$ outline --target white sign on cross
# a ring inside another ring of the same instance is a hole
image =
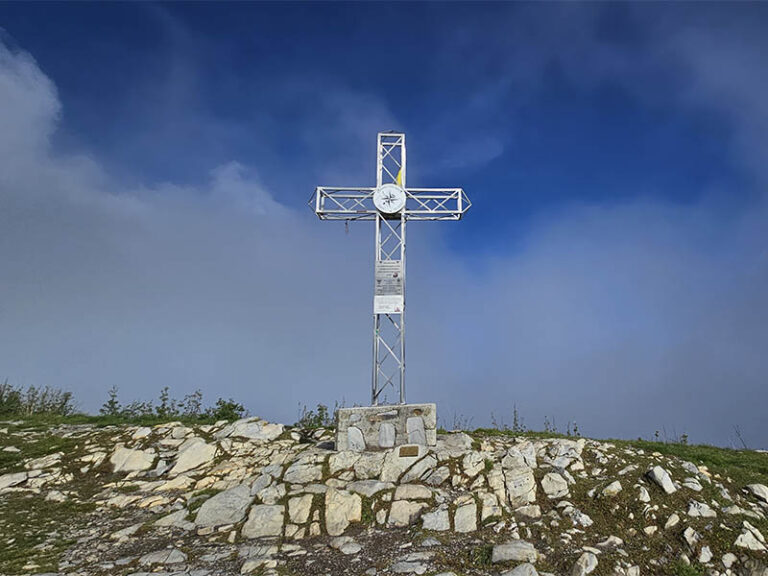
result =
[[[406,188],[406,156],[405,133],[384,132],[378,134],[376,187],[317,187],[310,203],[321,220],[375,221],[375,275],[374,279],[372,405],[378,405],[380,393],[388,386],[399,387],[399,403],[405,404],[405,239],[406,221],[460,220],[471,204],[461,188]]]

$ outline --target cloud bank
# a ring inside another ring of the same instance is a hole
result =
[[[119,386],[123,400],[154,397],[167,384],[179,396],[201,387],[207,398],[234,396],[253,412],[273,420],[294,421],[297,403],[366,403],[369,388],[372,231],[365,226],[338,227],[315,221],[309,211],[284,204],[261,183],[256,168],[232,161],[212,169],[207,180],[191,186],[164,182],[126,189],[111,175],[97,153],[58,149],[52,142],[63,110],[54,84],[27,53],[0,49],[0,375],[17,384],[55,385],[73,390],[85,409],[97,410],[111,385]],[[472,418],[473,425],[488,425],[491,413],[510,424],[514,404],[530,426],[539,427],[545,415],[562,426],[574,419],[586,435],[630,437],[688,433],[693,441],[730,444],[737,424],[750,445],[768,447],[768,425],[764,417],[768,332],[767,210],[762,196],[730,202],[730,190],[711,190],[694,204],[680,205],[642,199],[604,205],[566,205],[531,224],[522,244],[488,253],[457,253],[448,246],[439,225],[412,226],[409,232],[408,399],[438,402],[444,424],[450,427],[454,414]],[[719,109],[734,127],[727,151],[764,186],[766,104],[752,96],[755,62],[740,57],[755,47],[718,43],[718,56],[744,65],[716,74],[695,30],[673,37],[658,28],[659,51],[669,50],[689,78],[671,104]],[[371,118],[397,119],[379,100],[339,91],[320,106],[347,132],[370,125]],[[591,80],[627,82],[617,53]],[[483,156],[498,157],[497,139],[491,136]]]

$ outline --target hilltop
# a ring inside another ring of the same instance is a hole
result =
[[[94,423],[46,423],[20,420],[0,422],[0,574],[58,573],[82,575],[164,573],[204,575],[252,574],[307,575],[447,574],[462,575],[688,575],[705,574],[768,575],[768,455],[756,452],[641,442],[607,441],[483,430],[439,434],[437,447],[402,447],[380,452],[335,452],[331,428],[300,429],[248,418],[207,424],[164,422],[149,426]]]

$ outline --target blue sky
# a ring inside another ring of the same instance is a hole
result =
[[[546,417],[577,421],[588,435],[646,437],[660,429],[704,442],[733,443],[735,424],[756,447],[768,444],[762,409],[766,399],[768,324],[765,200],[768,113],[764,34],[768,6],[761,4],[479,4],[172,4],[7,4],[0,6],[0,170],[0,254],[7,266],[0,310],[0,375],[20,384],[58,384],[75,390],[86,409],[96,409],[113,383],[127,399],[152,396],[165,383],[180,395],[200,387],[207,396],[234,395],[263,417],[291,422],[297,402],[365,402],[368,388],[371,232],[367,227],[318,223],[305,204],[315,185],[373,184],[376,131],[398,128],[408,136],[410,186],[463,186],[475,205],[462,223],[413,225],[409,234],[409,389],[412,400],[436,400],[448,426],[456,413],[482,426],[518,407],[534,428]]]

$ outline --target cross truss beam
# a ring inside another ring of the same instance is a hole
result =
[[[398,390],[400,403],[405,403],[405,236],[406,221],[433,221],[460,220],[472,204],[461,188],[406,188],[406,157],[405,134],[384,131],[377,136],[377,158],[376,187],[317,187],[309,204],[321,220],[375,221],[375,279],[373,332],[372,404],[377,405],[387,389]],[[389,184],[397,185],[405,193],[405,205],[397,214],[383,214],[374,205],[374,195],[379,188]],[[380,284],[387,274],[391,275],[387,294]]]

